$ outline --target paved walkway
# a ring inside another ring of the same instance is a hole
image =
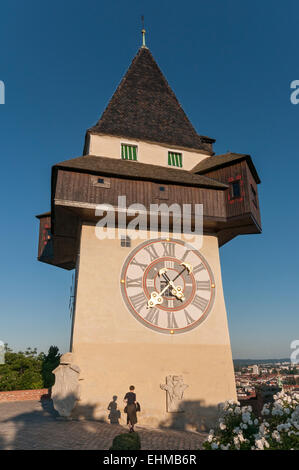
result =
[[[53,450],[74,449],[104,450],[110,448],[114,436],[128,430],[122,426],[104,423],[96,421],[65,421],[58,418],[51,401],[46,400],[41,402],[37,401],[10,402],[0,403],[0,450],[7,449],[48,449]],[[206,437],[206,433],[197,433],[182,431],[149,429],[135,426],[140,435],[143,450],[198,450]]]

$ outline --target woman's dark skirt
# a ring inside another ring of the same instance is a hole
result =
[[[131,405],[127,405],[127,424],[135,425],[137,422],[136,405],[134,404],[129,404]]]

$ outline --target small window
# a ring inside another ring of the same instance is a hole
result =
[[[121,144],[121,158],[124,160],[130,160],[137,161],[137,146],[125,144]]]
[[[91,182],[93,186],[101,188],[110,188],[111,184],[110,178],[95,176],[91,176]]]
[[[155,191],[155,197],[159,199],[168,199],[168,186],[162,186],[157,185]]]
[[[169,166],[173,166],[181,168],[183,167],[182,160],[182,154],[180,153],[173,152],[169,151],[168,154],[168,164]]]
[[[232,199],[239,198],[241,197],[240,182],[238,181],[234,181],[230,183],[231,189],[231,197]]]
[[[131,240],[129,236],[121,236],[121,243],[120,241],[121,247],[131,247]]]

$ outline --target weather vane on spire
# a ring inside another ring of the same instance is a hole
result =
[[[146,48],[145,37],[146,30],[144,28],[144,15],[141,16],[142,24],[142,47],[145,48]]]

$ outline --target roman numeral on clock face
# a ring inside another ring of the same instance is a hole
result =
[[[195,307],[199,309],[203,312],[206,308],[209,302],[208,300],[203,298],[198,295],[196,295],[193,300],[192,303]]]
[[[196,281],[197,290],[209,290],[207,291],[211,290],[211,286],[210,281]]]
[[[168,257],[175,257],[175,244],[173,243],[162,243],[164,251],[163,256]]]
[[[167,317],[168,327],[169,329],[176,328],[178,328],[178,325],[177,325],[175,317],[174,312],[167,312],[168,319]]]
[[[137,278],[135,279],[131,279],[128,277],[127,276],[126,282],[126,286],[129,287],[142,287],[142,277]]]
[[[139,311],[141,310],[143,306],[147,304],[147,299],[143,291],[141,293],[134,295],[130,297],[131,302],[136,310]]]
[[[145,320],[146,320],[151,323],[156,325],[157,327],[159,318],[160,311],[158,309],[154,308],[149,310],[147,314],[145,318],[144,316]]]
[[[159,256],[154,246],[152,245],[150,245],[146,247],[145,246],[144,251],[145,251],[149,254],[151,262],[159,258]]]
[[[191,252],[192,254],[192,250],[185,250],[183,257],[181,258],[181,262],[185,262],[186,259]]]
[[[197,266],[193,267],[193,274],[196,274],[200,272],[205,269],[205,267],[203,263],[198,264]]]
[[[187,311],[185,308],[184,312],[186,320],[187,325],[194,323],[194,321],[195,321]]]
[[[146,269],[147,265],[148,264],[138,262],[136,259],[137,258],[133,258],[132,262],[131,260],[131,265],[135,265],[141,268],[143,272]]]

